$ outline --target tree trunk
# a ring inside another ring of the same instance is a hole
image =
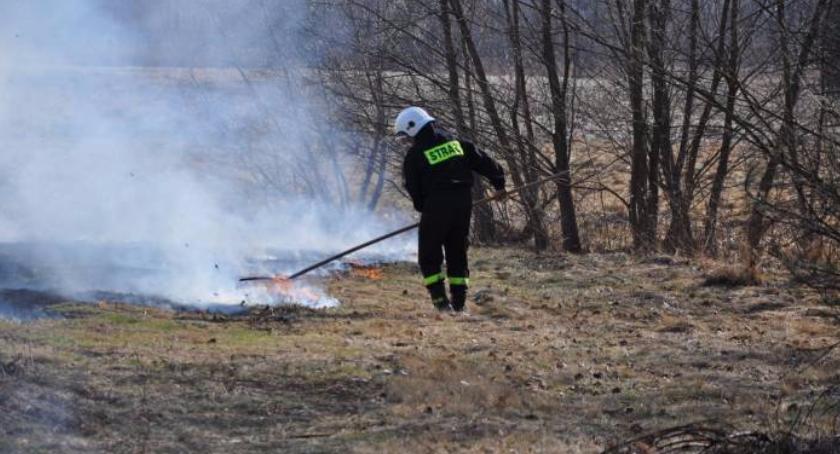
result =
[[[522,185],[523,181],[519,172],[514,171],[518,166],[510,158],[509,153],[512,148],[509,138],[506,132],[495,102],[487,75],[483,65],[483,61],[473,39],[469,24],[464,14],[460,0],[450,0],[450,4],[472,62],[475,71],[475,75],[489,119],[499,142],[499,147],[505,151],[504,155],[506,162],[514,168],[510,170],[511,176],[517,186]]]
[[[450,0],[453,14],[459,26],[460,32],[474,69],[476,78],[486,111],[499,143],[499,148],[503,151],[502,156],[508,166],[510,176],[516,186],[520,186],[524,183],[517,164],[510,154],[512,149],[510,141],[499,114],[484,67],[483,62],[473,39],[469,24],[465,16],[460,0]],[[526,215],[530,218],[526,221],[531,222],[532,207],[526,207]]]
[[[454,116],[458,134],[462,136],[466,134],[466,122],[461,104],[460,93],[460,86],[458,70],[457,57],[451,28],[450,15],[449,0],[440,0],[440,12],[439,16],[443,33],[443,39],[445,55],[445,59],[448,73],[448,88],[447,92]]]
[[[670,252],[679,251],[686,255],[693,255],[695,247],[692,230],[690,211],[691,201],[684,190],[683,170],[685,162],[697,80],[697,37],[700,13],[699,0],[691,0],[691,17],[689,29],[689,73],[679,147],[676,159],[673,158],[670,142],[667,149],[662,150],[666,159],[664,166],[671,218],[664,244],[666,250]],[[654,36],[655,40],[665,36]],[[666,27],[663,19],[661,26]],[[661,46],[658,53],[661,55]]]
[[[685,196],[688,201],[693,201],[696,185],[696,165],[702,140],[715,103],[708,100],[705,105],[699,119],[686,154],[685,175],[684,180]],[[730,0],[724,0],[721,11],[720,24],[716,40],[717,44],[713,66],[713,72],[709,92],[712,96],[716,96],[722,75],[726,42],[726,33],[728,22]]]
[[[378,205],[383,191],[386,178],[386,173],[387,169],[386,165],[387,161],[386,157],[386,153],[383,148],[380,153],[377,174],[377,180],[373,192],[370,197],[367,207],[369,211],[374,211]]]
[[[740,52],[738,38],[738,27],[731,26],[728,64],[726,70],[726,76],[728,88],[725,110],[724,127],[721,147],[718,160],[718,164],[713,181],[707,207],[706,219],[704,227],[704,252],[710,256],[716,256],[718,252],[717,245],[717,223],[718,211],[725,180],[728,174],[728,167],[734,133],[733,128],[733,121],[735,113],[735,103],[739,85],[738,74]],[[732,0],[730,19],[731,24],[737,24],[739,12],[739,0]]]
[[[460,82],[457,59],[458,57],[452,31],[450,17],[451,13],[449,0],[439,0],[440,18],[443,34],[445,57],[448,74],[448,88],[447,92],[454,115],[459,137],[466,137],[468,133],[468,127],[473,131],[475,130],[475,114],[472,101],[469,67],[466,61],[465,78],[467,89],[467,105],[470,112],[470,125],[469,127],[461,104],[460,87]],[[473,233],[478,242],[486,244],[496,241],[495,222],[492,207],[487,204],[474,208],[473,225]],[[476,178],[472,190],[475,199],[483,197],[485,191],[484,186],[480,178]]]
[[[374,139],[369,153],[366,159],[366,161],[363,179],[359,187],[358,194],[356,199],[360,205],[366,200],[372,178],[376,168],[376,164],[378,156],[378,151],[380,144],[380,140]]]
[[[528,97],[522,52],[519,24],[520,13],[518,0],[503,0],[509,28],[508,38],[510,39],[514,62],[515,94],[511,112],[512,131],[515,137],[523,174],[525,181],[535,181],[537,177],[537,161],[533,144],[534,138],[531,125],[532,121]],[[544,213],[540,206],[540,188],[534,187],[524,190],[522,195],[526,208],[530,213],[528,217],[529,221],[528,229],[533,235],[535,249],[539,251],[547,248],[549,244],[549,239],[544,220]],[[519,121],[520,108],[524,120],[527,137],[523,139]]]
[[[671,213],[671,222],[664,246],[668,252],[680,251],[688,255],[693,254],[693,243],[689,212],[682,190],[681,171],[678,167],[673,154],[671,139],[671,104],[664,57],[664,45],[666,38],[670,5],[669,0],[648,3],[648,11],[650,27],[650,39],[647,46],[650,61],[652,89],[653,93],[652,106],[654,123],[651,141],[649,163],[649,176],[650,180],[648,208],[652,225],[648,227],[655,232],[658,209],[659,164],[661,163],[664,185]]]
[[[561,218],[561,227],[563,235],[563,249],[572,253],[581,253],[582,249],[580,241],[573,197],[570,184],[571,179],[570,168],[570,149],[568,138],[568,129],[566,107],[567,101],[568,84],[570,76],[571,56],[568,27],[565,12],[565,1],[559,1],[560,13],[563,24],[564,46],[564,74],[562,86],[559,78],[553,39],[552,20],[552,9],[551,0],[542,0],[542,49],[544,63],[546,67],[551,97],[552,114],[554,121],[552,137],[555,159],[555,169],[559,172],[567,172],[563,179],[558,181],[557,186]]]
[[[644,17],[646,6],[646,0],[633,0],[633,14],[631,24],[631,42],[628,51],[627,71],[630,103],[632,114],[632,137],[629,215],[633,238],[634,249],[640,252],[648,252],[653,250],[655,245],[655,232],[651,232],[648,217],[648,156],[646,144],[647,131],[643,106],[643,82],[644,74],[643,49],[645,38],[645,30]]]

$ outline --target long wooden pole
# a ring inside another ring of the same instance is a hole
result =
[[[370,246],[377,243],[419,227],[420,223],[418,222],[403,227],[348,249],[311,265],[289,276],[254,276],[239,278],[240,282],[271,280],[275,279],[279,277],[284,279],[291,280],[308,273],[329,263],[352,253]],[[522,185],[504,192],[505,196],[519,192],[525,189],[544,184],[544,183],[558,179],[562,176],[569,173],[568,171],[563,171],[545,178],[528,183]],[[474,202],[472,206],[478,206],[496,199],[495,195],[490,197],[486,197]]]

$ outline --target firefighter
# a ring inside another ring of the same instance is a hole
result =
[[[488,179],[496,191],[493,197],[498,200],[504,197],[505,178],[503,169],[497,162],[470,142],[454,138],[435,126],[435,119],[420,107],[408,107],[397,115],[394,128],[397,135],[411,138],[412,144],[405,157],[403,165],[404,184],[416,210],[421,213],[418,250],[419,264],[424,283],[428,290],[435,308],[441,311],[464,311],[469,275],[467,252],[472,205],[471,189],[473,184],[473,171]],[[450,286],[451,301],[447,296],[445,284],[447,279]],[[446,275],[441,268],[444,256],[446,260]]]

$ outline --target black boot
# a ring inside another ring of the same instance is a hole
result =
[[[440,281],[430,285],[427,287],[434,306],[439,311],[446,311],[453,310],[447,297],[444,281]]]
[[[466,300],[467,288],[465,285],[450,285],[451,299],[451,305],[454,311],[460,312],[465,310],[465,304]]]

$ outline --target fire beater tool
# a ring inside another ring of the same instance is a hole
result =
[[[419,227],[420,223],[419,222],[403,227],[383,235],[375,238],[317,262],[288,276],[253,276],[240,278],[239,282],[262,281],[292,280],[336,260],[352,253],[370,246],[377,243]],[[556,180],[569,173],[568,171],[562,171],[542,179],[537,180],[511,189],[504,192],[504,196],[520,192],[529,188],[541,185],[547,182]],[[473,203],[474,207],[496,200],[497,196],[495,195],[478,200]]]

